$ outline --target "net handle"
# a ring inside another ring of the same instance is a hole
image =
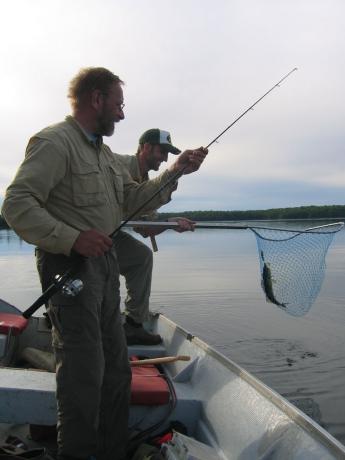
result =
[[[341,230],[344,226],[344,222],[339,221],[339,222],[332,223],[319,226],[313,227],[310,228],[305,230],[307,232],[322,228],[329,227],[339,226],[339,229],[332,232],[332,233],[334,232],[335,233]]]
[[[332,227],[339,226],[339,230],[334,230],[327,233],[335,233],[339,231],[344,226],[344,222],[340,222],[332,223],[310,228],[304,230],[290,229],[267,227],[244,225],[240,225],[213,223],[209,223],[195,222],[195,228],[214,229],[240,229],[244,230],[249,229],[256,233],[254,229],[265,230],[269,230],[289,232],[298,234],[303,233],[307,233],[319,229],[327,227]],[[122,226],[129,227],[162,227],[169,228],[173,229],[179,226],[178,222],[172,221],[173,222],[165,221],[125,221]],[[323,234],[328,232],[315,232],[313,233],[321,233]]]

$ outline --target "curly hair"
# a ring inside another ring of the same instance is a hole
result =
[[[90,67],[86,68],[82,68],[74,78],[70,82],[68,93],[68,98],[70,99],[73,110],[78,109],[91,94],[93,90],[98,90],[106,94],[111,86],[116,83],[123,85],[124,83],[119,77],[107,69],[102,67]]]

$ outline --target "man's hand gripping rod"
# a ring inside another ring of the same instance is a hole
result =
[[[28,309],[23,312],[23,317],[28,318],[34,313],[55,294],[62,289],[64,289],[68,295],[76,295],[81,290],[79,285],[79,290],[74,287],[74,283],[78,284],[76,280],[72,280],[81,268],[86,258],[75,253],[71,258],[71,267],[62,275],[56,275],[56,276],[53,282],[44,292]],[[188,166],[187,165],[174,174],[149,198],[143,203],[124,221],[118,226],[110,236],[113,240],[120,230],[139,213],[149,203],[166,188],[166,187],[175,182],[181,177]],[[215,138],[206,146],[206,150],[214,143],[252,109],[265,97],[277,87],[294,72],[298,68],[294,68],[280,80],[229,125]]]

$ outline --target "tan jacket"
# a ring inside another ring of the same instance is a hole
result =
[[[68,255],[81,230],[96,229],[109,235],[117,228],[123,217],[123,210],[130,212],[136,209],[157,191],[165,183],[171,178],[171,173],[166,171],[155,179],[139,184],[131,179],[127,169],[101,140],[96,146],[72,117],[67,117],[65,121],[46,128],[31,138],[27,147],[25,158],[6,194],[2,209],[2,213],[8,224],[25,240],[49,252]],[[150,211],[169,201],[174,184],[170,184],[139,213]]]
[[[139,183],[149,180],[148,174],[144,177],[141,176],[140,168],[139,163],[138,157],[135,153],[135,155],[120,154],[116,154],[119,159],[124,165],[128,170],[130,175],[133,180]]]

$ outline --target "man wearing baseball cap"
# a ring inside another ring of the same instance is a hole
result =
[[[161,337],[144,329],[143,322],[147,319],[149,311],[149,300],[151,289],[153,262],[152,252],[148,246],[124,231],[120,231],[115,241],[115,247],[119,263],[120,273],[126,280],[127,295],[125,302],[126,321],[124,327],[126,337],[128,345],[140,344],[147,345],[155,345],[161,343]],[[169,152],[177,156],[181,151],[172,144],[170,132],[156,128],[145,131],[140,137],[136,155],[117,155],[128,170],[133,180],[139,183],[149,180],[148,172],[152,170],[157,171],[162,163],[167,161]],[[134,229],[144,237],[151,237],[151,242],[155,244],[154,236],[166,230],[164,227],[147,227],[139,229]],[[179,226],[174,229],[178,232],[194,231],[194,221],[180,217],[172,220],[179,222]],[[139,217],[143,220],[155,220],[157,217],[155,212]]]
[[[139,145],[143,145],[143,144],[147,143],[151,145],[158,145],[163,146],[169,153],[178,154],[182,151],[172,145],[171,136],[169,132],[155,128],[154,129],[150,129],[144,132],[141,136],[139,140]]]

